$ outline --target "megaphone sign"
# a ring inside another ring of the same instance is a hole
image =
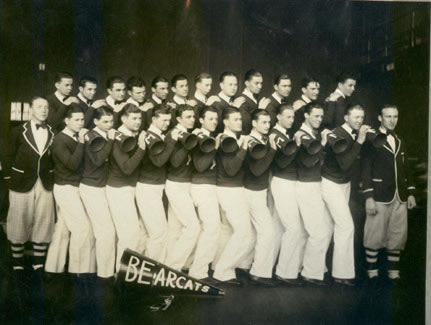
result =
[[[195,279],[182,272],[173,269],[163,264],[144,256],[129,249],[126,249],[123,254],[121,260],[120,268],[117,281],[121,281],[127,284],[134,284],[138,286],[146,286],[155,289],[161,289],[166,290],[180,294],[209,295],[210,296],[224,296],[224,291],[203,281]]]

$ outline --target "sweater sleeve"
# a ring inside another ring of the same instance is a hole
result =
[[[258,159],[254,159],[249,155],[247,155],[247,160],[251,173],[255,176],[261,176],[269,167],[273,160],[276,151],[274,149],[270,148],[269,149],[266,155],[261,159],[257,160]]]
[[[241,168],[247,152],[245,149],[241,148],[234,153],[229,154],[225,153],[222,151],[220,151],[220,156],[223,167],[226,172],[227,175],[231,176],[235,176]]]
[[[175,168],[177,168],[186,160],[188,156],[189,150],[186,150],[183,146],[178,143],[177,143],[174,148],[169,160],[171,165]]]
[[[138,166],[145,154],[145,150],[142,150],[139,146],[134,154],[130,156],[125,152],[120,149],[119,141],[115,141],[113,146],[113,150],[112,154],[119,167],[124,174],[129,176],[133,173]]]
[[[75,151],[71,151],[64,141],[61,141],[61,137],[60,139],[58,134],[56,141],[54,139],[51,149],[54,157],[60,161],[68,170],[74,171],[78,169],[82,161],[84,152],[84,144],[79,142],[77,144],[74,150]]]
[[[111,152],[113,145],[113,140],[108,139],[107,143],[104,146],[100,151],[94,152],[89,149],[89,145],[87,143],[85,146],[85,153],[96,167],[100,167],[106,160]]]
[[[205,171],[210,168],[215,158],[216,154],[216,150],[211,151],[213,152],[205,153],[203,152],[197,148],[193,153],[193,162],[194,166],[199,173],[201,173]]]
[[[93,118],[95,109],[94,107],[90,106],[85,113],[84,118],[84,125],[87,129],[91,123],[91,122]]]
[[[351,149],[339,154],[335,155],[337,161],[340,167],[343,171],[346,171],[350,169],[360,152],[362,145],[355,141]]]

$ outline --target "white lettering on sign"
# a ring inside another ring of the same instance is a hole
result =
[[[154,286],[157,286],[160,281],[160,286],[165,286],[165,269],[163,268],[161,268],[156,277],[154,281]]]
[[[147,268],[146,265],[148,265],[151,267],[156,265],[152,263],[147,261],[143,261],[141,266],[139,274],[138,283],[149,285],[151,284],[151,281],[145,281],[143,280],[143,276],[147,278],[147,279],[151,279],[152,277],[152,272],[151,274],[152,269],[151,268]]]
[[[131,256],[129,260],[129,264],[128,265],[126,274],[125,279],[126,282],[134,282],[138,275],[138,271],[137,266],[139,265],[140,261],[137,257],[133,256]],[[132,277],[130,278],[129,276],[131,273]]]

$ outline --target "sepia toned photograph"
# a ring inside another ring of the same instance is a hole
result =
[[[64,0],[0,1],[0,324],[431,324],[431,225],[427,203],[429,197],[430,1],[232,0]]]

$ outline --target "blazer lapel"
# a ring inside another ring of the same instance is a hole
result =
[[[35,152],[39,155],[40,155],[39,151],[36,144],[32,131],[31,126],[31,122],[29,121],[23,125],[24,130],[23,134],[24,138],[26,141]]]
[[[50,145],[52,141],[54,134],[52,131],[52,129],[50,125],[47,125],[48,136],[47,139],[44,149],[41,155],[42,155],[46,152]]]

